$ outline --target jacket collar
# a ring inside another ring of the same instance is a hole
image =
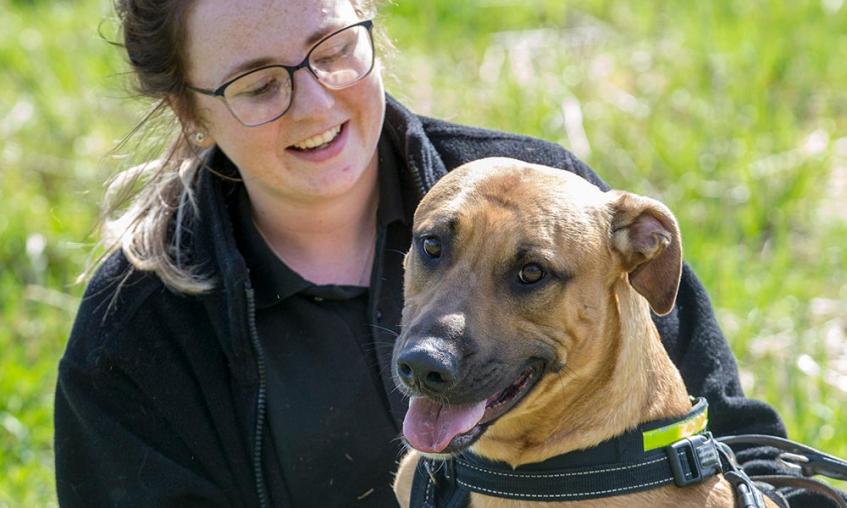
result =
[[[447,170],[439,154],[429,139],[419,118],[389,95],[386,95],[385,127],[382,135],[387,135],[393,143],[398,154],[403,158],[408,171],[407,174],[417,193],[417,199],[415,205],[434,184],[439,179],[446,174]]]

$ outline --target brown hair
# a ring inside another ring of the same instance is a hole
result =
[[[134,87],[142,95],[155,101],[151,110],[131,133],[143,132],[148,135],[171,137],[157,159],[134,167],[119,174],[113,179],[106,194],[103,218],[103,244],[106,249],[101,261],[120,248],[135,269],[155,272],[167,286],[179,292],[193,294],[205,292],[214,288],[215,281],[197,267],[187,263],[181,249],[185,218],[197,212],[194,189],[199,171],[207,167],[204,163],[210,150],[200,150],[190,142],[187,129],[198,120],[193,99],[186,87],[186,18],[195,0],[116,0],[115,8],[120,24],[123,42],[135,82]],[[374,16],[376,9],[375,0],[350,0],[360,18]],[[127,146],[125,139],[119,147]]]

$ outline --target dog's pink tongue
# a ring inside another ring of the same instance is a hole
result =
[[[403,424],[403,432],[406,439],[415,449],[425,452],[438,453],[445,449],[454,437],[471,429],[479,422],[485,411],[486,401],[482,401],[476,404],[457,406],[441,404],[425,397],[412,397]]]

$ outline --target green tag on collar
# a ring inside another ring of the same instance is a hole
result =
[[[703,410],[691,415],[680,421],[655,429],[643,432],[643,448],[645,452],[666,447],[684,438],[701,433],[706,430],[708,422],[708,409],[704,408]]]

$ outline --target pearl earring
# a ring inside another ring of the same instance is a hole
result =
[[[200,131],[196,131],[193,135],[194,140],[196,144],[201,144],[206,140],[207,136],[206,132]]]

